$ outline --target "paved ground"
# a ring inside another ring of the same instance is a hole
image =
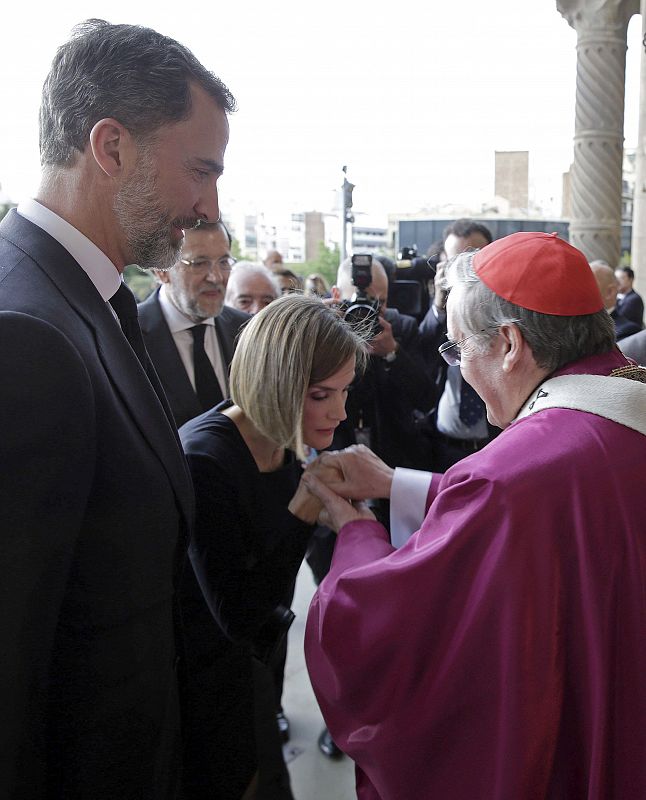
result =
[[[323,721],[311,688],[303,657],[303,634],[308,605],[315,589],[310,570],[305,563],[299,574],[293,607],[296,617],[289,634],[289,646],[283,700],[284,710],[290,721],[291,729],[291,739],[284,749],[286,759],[288,763],[295,800],[356,800],[353,763],[347,756],[339,761],[332,761],[323,756],[318,749],[317,740],[323,726]]]

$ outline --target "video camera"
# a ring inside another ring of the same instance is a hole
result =
[[[351,259],[352,267],[352,283],[357,290],[350,300],[344,300],[339,304],[339,308],[344,318],[352,327],[361,332],[366,332],[371,339],[381,332],[382,328],[379,322],[380,299],[371,298],[367,293],[367,288],[372,282],[372,256],[368,254],[354,254]]]
[[[396,308],[402,313],[414,316],[421,322],[429,308],[429,285],[434,279],[441,256],[439,252],[430,256],[418,256],[416,245],[409,247],[402,247],[396,265],[395,276],[389,296],[389,305]]]
[[[441,259],[441,253],[436,253],[430,256],[418,256],[416,245],[410,247],[403,247],[399,254],[399,258],[396,264],[398,269],[411,269],[419,271],[429,272],[428,277],[433,277],[436,271],[437,266]]]

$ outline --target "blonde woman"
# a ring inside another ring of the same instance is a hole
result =
[[[365,360],[365,344],[337,313],[317,299],[293,294],[283,295],[253,317],[242,332],[231,366],[231,400],[186,424],[180,432],[196,491],[196,526],[189,552],[192,569],[187,568],[182,590],[187,660],[184,790],[187,800],[242,797],[257,772],[259,760],[255,745],[254,708],[267,690],[258,690],[258,681],[268,677],[252,656],[267,663],[294,616],[281,605],[293,584],[313,529],[290,514],[287,507],[299,483],[306,446],[319,450],[331,444],[335,427],[346,417],[344,406],[349,385]],[[270,797],[291,798],[287,770],[275,777]],[[277,736],[272,697],[268,714]],[[273,745],[280,756],[279,738]]]

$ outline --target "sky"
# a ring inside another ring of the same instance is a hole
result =
[[[551,213],[560,213],[562,174],[572,163],[576,69],[576,33],[558,13],[555,0],[504,0],[420,3],[416,0],[400,0],[387,6],[358,0],[325,0],[321,3],[255,0],[181,6],[174,4],[66,0],[65,4],[36,2],[4,4],[0,34],[1,79],[0,86],[0,180],[2,194],[15,202],[36,192],[39,176],[37,125],[40,90],[57,46],[68,38],[73,25],[92,16],[149,26],[184,43],[231,88],[240,109],[230,118],[231,134],[220,190],[222,211],[330,211],[346,164],[348,179],[355,184],[354,209],[377,217],[451,204],[478,208],[494,195],[494,150],[530,150],[530,199]],[[627,68],[625,145],[634,148],[637,138],[640,17],[630,23]]]

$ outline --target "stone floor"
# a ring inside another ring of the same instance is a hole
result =
[[[310,569],[304,564],[299,573],[293,607],[296,617],[289,634],[289,646],[283,698],[283,706],[291,726],[291,740],[284,748],[285,758],[288,763],[295,800],[357,800],[354,785],[354,764],[347,756],[338,761],[331,761],[321,754],[317,746],[317,740],[324,724],[313,693],[304,661],[303,648],[304,627],[309,603],[315,589]]]

